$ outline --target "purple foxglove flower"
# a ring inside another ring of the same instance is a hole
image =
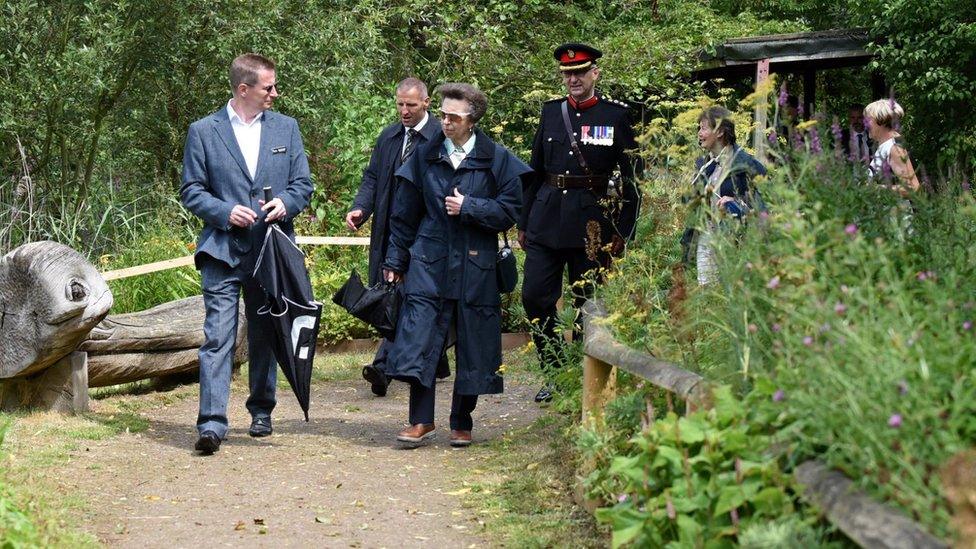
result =
[[[814,154],[821,154],[823,150],[819,134],[816,127],[810,128],[810,151]]]
[[[788,99],[788,94],[787,92],[786,81],[781,84],[780,92],[778,98],[778,105],[781,107],[785,107],[787,103]]]
[[[771,131],[767,137],[768,141],[770,145],[774,146],[777,144],[778,140],[778,135],[775,129]]]
[[[799,151],[804,149],[804,143],[799,131],[792,131],[792,141],[794,150]]]

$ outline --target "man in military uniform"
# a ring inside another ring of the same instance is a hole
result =
[[[544,103],[530,161],[534,176],[524,192],[522,216],[518,226],[520,243],[526,251],[523,288],[523,304],[529,320],[537,324],[534,339],[543,369],[548,370],[559,366],[556,353],[559,342],[555,330],[556,304],[562,293],[563,272],[567,270],[577,310],[592,292],[593,283],[602,280],[601,268],[609,267],[610,257],[622,254],[626,240],[632,239],[639,206],[639,196],[634,177],[644,169],[640,158],[631,153],[636,147],[629,109],[626,104],[595,94],[595,85],[601,74],[596,62],[603,55],[600,51],[585,44],[569,43],[560,46],[553,52],[569,96]],[[535,396],[536,403],[551,400],[552,387],[547,384]]]

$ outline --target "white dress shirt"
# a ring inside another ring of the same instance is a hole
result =
[[[427,123],[429,118],[429,114],[425,112],[423,119],[417,124],[411,128],[404,126],[405,131],[403,141],[401,145],[401,158],[406,149],[406,145],[409,137],[409,131],[412,129],[419,133]],[[415,143],[414,145],[416,149],[416,146],[420,143]]]
[[[263,116],[263,112],[257,115],[249,124],[244,122],[231,105],[232,100],[230,100],[227,105],[228,116],[238,145],[244,158],[249,173],[252,180],[256,177],[256,170],[259,156],[261,131]]]

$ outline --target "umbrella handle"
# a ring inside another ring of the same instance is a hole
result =
[[[265,204],[269,203],[273,198],[272,189],[273,188],[269,186],[265,186],[264,188],[263,186],[264,202]]]

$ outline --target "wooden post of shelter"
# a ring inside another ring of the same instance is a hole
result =
[[[813,118],[813,112],[816,102],[816,71],[812,70],[805,70],[803,74],[803,99],[804,117],[808,120]]]
[[[767,125],[767,111],[768,107],[767,102],[764,98],[756,102],[754,114],[755,126],[753,141],[753,145],[757,159],[763,162],[766,162],[766,137],[765,132]],[[769,79],[769,58],[757,61],[756,68],[755,88],[757,92],[763,84]]]

